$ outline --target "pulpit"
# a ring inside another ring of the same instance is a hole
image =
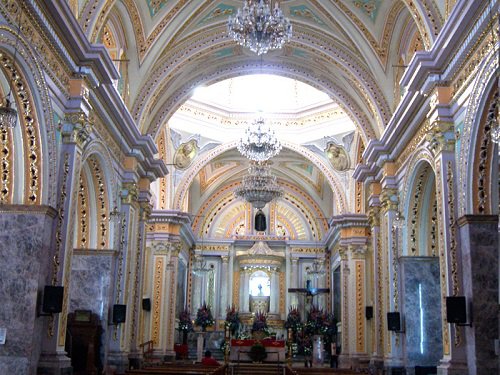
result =
[[[77,310],[73,313],[68,314],[67,332],[66,345],[65,349],[71,359],[74,375],[82,374],[91,375],[101,374],[100,347],[102,330],[101,323],[97,315],[88,310]]]

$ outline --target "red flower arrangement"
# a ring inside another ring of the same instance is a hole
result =
[[[214,322],[210,307],[204,302],[202,306],[198,309],[196,318],[195,323],[196,325],[201,327],[203,331],[209,326],[213,326]]]
[[[231,305],[233,306],[227,308],[226,311],[226,316],[225,323],[228,328],[234,333],[238,328],[241,322],[239,316],[239,314],[234,305]]]
[[[255,315],[252,327],[252,332],[255,332],[264,331],[268,328],[267,323],[267,319],[266,315],[262,312],[258,311]]]

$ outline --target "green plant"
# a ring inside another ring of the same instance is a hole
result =
[[[250,349],[249,355],[253,362],[261,362],[267,357],[267,353],[264,346],[260,343],[255,343]]]

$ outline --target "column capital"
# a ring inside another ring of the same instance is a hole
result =
[[[368,246],[366,245],[353,245],[348,247],[352,255],[352,258],[355,259],[364,259],[368,251]]]
[[[378,206],[373,206],[369,208],[368,215],[368,220],[370,227],[373,227],[380,226],[380,216],[381,208]]]
[[[65,116],[64,121],[61,125],[62,142],[66,144],[76,144],[82,148],[90,139],[93,129],[91,116],[88,115],[82,111],[72,113],[67,113]]]
[[[399,201],[398,194],[398,190],[395,188],[383,188],[382,191],[380,198],[381,200],[381,204],[382,212],[385,213],[388,211],[393,210],[397,210],[398,208]]]
[[[222,255],[221,258],[223,264],[228,264],[229,260],[229,256],[226,255]]]
[[[139,192],[136,182],[126,182],[122,184],[121,195],[122,203],[127,204],[131,204],[138,200]]]

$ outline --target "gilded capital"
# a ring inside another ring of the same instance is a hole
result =
[[[145,221],[147,221],[149,218],[152,212],[152,207],[150,203],[148,202],[140,202],[140,220]]]
[[[381,211],[380,207],[376,206],[373,206],[372,208],[371,206],[368,212],[368,220],[370,227],[380,226],[380,211]]]
[[[90,138],[91,134],[93,130],[92,123],[90,117],[82,111],[79,112],[66,114],[64,122],[61,127],[62,131],[62,141],[67,144],[71,143],[75,143],[82,147]]]
[[[131,204],[138,200],[139,191],[136,183],[132,182],[127,182],[122,185],[122,202],[126,204]]]
[[[381,202],[382,213],[385,213],[391,210],[397,210],[398,208],[398,190],[394,188],[384,188],[382,191],[380,198]]]

